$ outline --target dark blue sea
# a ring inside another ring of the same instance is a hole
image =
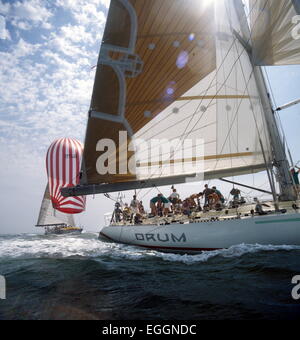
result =
[[[197,255],[185,255],[167,254],[121,245],[100,242],[95,233],[85,233],[79,236],[46,236],[30,234],[0,236],[0,274],[5,276],[7,288],[5,300],[0,300],[0,319],[74,319],[119,320],[167,320],[248,319],[300,319],[300,300],[293,300],[291,293],[294,286],[291,281],[295,275],[300,275],[300,247],[279,246],[239,245],[226,250],[207,252]]]

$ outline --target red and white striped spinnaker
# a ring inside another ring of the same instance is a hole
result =
[[[83,212],[85,209],[86,198],[84,196],[76,197],[63,197],[60,192],[61,187],[72,187],[79,184],[80,168],[82,159],[83,147],[82,143],[75,139],[67,138],[62,138],[53,142],[49,148],[47,153],[46,164],[48,177],[50,197],[54,208],[55,209],[65,213],[74,214]]]

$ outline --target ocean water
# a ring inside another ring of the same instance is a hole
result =
[[[85,233],[77,236],[46,236],[30,234],[14,235],[0,235],[0,274],[5,276],[7,285],[6,300],[0,300],[0,319],[85,319],[108,320],[184,320],[229,319],[300,319],[300,300],[294,301],[291,294],[293,287],[291,282],[293,277],[300,274],[300,247],[280,246],[238,245],[226,250],[207,252],[197,255],[184,255],[168,254],[99,241],[96,233]]]

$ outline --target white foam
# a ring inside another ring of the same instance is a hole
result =
[[[187,264],[191,264],[207,262],[208,260],[219,256],[225,258],[233,258],[240,257],[246,254],[251,254],[266,251],[270,252],[277,251],[285,251],[300,250],[300,247],[286,246],[277,246],[247,245],[245,244],[234,246],[228,249],[206,252],[196,255],[183,255],[157,252],[135,247],[111,243],[100,242],[97,238],[98,234],[87,234],[79,236],[70,236],[52,237],[21,235],[11,239],[0,239],[0,257],[17,258],[64,258],[73,257],[98,258],[109,257],[113,259],[128,259],[134,261],[145,259],[161,259],[168,262],[179,262]]]
[[[196,255],[186,255],[168,254],[158,253],[161,258],[166,261],[177,262],[181,262],[186,264],[190,264],[207,262],[209,259],[214,258],[219,256],[225,258],[234,258],[241,257],[247,254],[251,254],[265,251],[270,252],[281,251],[285,251],[300,250],[300,247],[296,246],[289,246],[281,245],[283,246],[263,245],[258,244],[254,245],[243,244],[239,245],[233,246],[228,249],[219,250],[213,251],[205,251],[200,254]]]

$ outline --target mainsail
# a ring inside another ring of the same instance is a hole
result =
[[[242,26],[251,21],[253,28],[260,23],[264,12],[257,12],[262,1],[250,2],[250,12],[241,17],[236,8],[236,0],[217,1],[207,0],[112,0],[99,56],[88,122],[84,151],[81,186],[93,189],[80,191],[80,187],[73,189],[72,193],[96,193],[95,185],[108,184],[107,190],[130,188],[131,184],[141,180],[148,181],[149,186],[170,182],[177,176],[180,182],[186,182],[186,177],[196,173],[199,179],[210,179],[252,173],[264,170],[270,166],[275,157],[265,113],[251,52],[252,35],[245,36]],[[165,178],[171,181],[161,182],[155,180]],[[65,189],[64,194],[70,195],[71,191]],[[286,50],[291,46],[287,44],[282,50]],[[268,1],[274,5],[278,1]]]
[[[95,82],[87,131],[84,157],[87,183],[111,183],[128,181],[138,179],[134,173],[100,174],[96,167],[97,160],[100,154],[97,150],[98,140],[107,138],[111,139],[118,145],[117,168],[124,168],[132,156],[130,152],[124,158],[124,145],[119,144],[119,131],[127,131],[129,142],[133,138],[139,137],[141,129],[147,130],[147,125],[152,123],[153,119],[170,106],[176,98],[180,98],[190,89],[212,72],[216,67],[216,51],[214,45],[214,10],[213,6],[206,7],[198,1],[192,0],[168,0],[164,1],[156,0],[113,0],[111,3],[101,49]],[[183,116],[183,112],[176,116]]]
[[[72,214],[66,214],[58,211],[53,208],[49,191],[49,188],[47,184],[45,191],[42,202],[40,210],[38,219],[37,224],[36,226],[40,227],[47,226],[62,224],[66,224],[69,226],[75,227],[75,223],[74,218]]]

